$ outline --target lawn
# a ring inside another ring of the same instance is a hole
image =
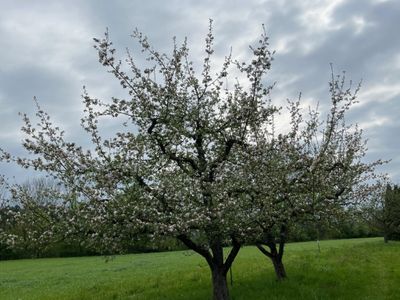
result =
[[[41,299],[172,299],[176,300],[197,299],[210,299],[211,291],[209,269],[202,258],[190,251],[178,251],[161,253],[123,255],[107,261],[102,257],[60,258],[5,261],[0,262],[0,299]],[[283,282],[276,282],[271,263],[255,247],[244,247],[240,252],[232,268],[233,280],[228,277],[230,291],[234,300],[247,299],[400,299],[400,242],[392,242],[384,245],[382,238],[334,240],[320,242],[321,252],[318,252],[317,242],[294,243],[288,244],[284,260],[289,278]]]

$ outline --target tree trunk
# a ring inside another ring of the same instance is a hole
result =
[[[386,233],[384,233],[384,243],[388,243],[389,239],[388,238],[388,234]]]
[[[279,249],[277,246],[277,241],[271,233],[267,231],[265,238],[264,243],[256,243],[257,248],[265,255],[270,258],[273,264],[277,280],[280,281],[286,278],[286,273],[282,259],[284,252],[287,230],[288,230],[286,224],[282,224],[280,228]],[[263,244],[269,247],[269,251],[263,247]]]
[[[224,260],[223,248],[222,244],[221,239],[217,238],[210,243],[211,253],[208,249],[194,243],[190,238],[183,234],[178,236],[178,239],[182,241],[187,247],[193,250],[205,258],[210,268],[212,277],[213,295],[213,300],[229,300],[229,292],[227,282],[227,274],[230,268],[240,249],[241,245],[233,235],[232,238],[232,248],[227,257],[225,261]]]
[[[212,275],[213,295],[213,299],[216,300],[228,300],[229,298],[229,292],[227,282],[226,273],[223,268],[219,267],[214,267],[212,270]]]
[[[286,278],[286,273],[284,265],[281,258],[280,258],[278,254],[277,256],[272,256],[271,259],[272,260],[276,276],[278,281],[280,281]]]

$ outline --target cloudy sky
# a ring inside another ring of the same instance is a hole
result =
[[[272,48],[277,51],[269,80],[278,82],[272,96],[279,104],[287,98],[295,98],[301,91],[307,104],[319,102],[322,108],[329,102],[328,85],[331,62],[337,72],[345,70],[348,77],[356,81],[363,80],[359,104],[353,108],[347,119],[354,123],[359,123],[369,141],[369,150],[366,160],[371,161],[378,158],[393,160],[380,170],[388,173],[394,182],[400,183],[400,40],[398,32],[400,27],[400,1],[364,0],[234,0],[138,1],[118,0],[110,1],[92,0],[44,1],[0,0],[0,147],[14,153],[24,153],[20,145],[23,135],[18,131],[22,124],[17,112],[34,113],[33,95],[37,97],[43,108],[53,116],[56,123],[65,129],[72,139],[85,140],[78,124],[82,109],[81,100],[82,86],[86,85],[91,95],[106,98],[121,93],[119,87],[98,63],[92,41],[92,37],[100,37],[107,26],[117,49],[135,46],[129,36],[136,27],[148,35],[154,46],[163,52],[171,51],[171,37],[188,38],[194,61],[198,58],[203,45],[209,18],[213,18],[217,56],[224,57],[232,46],[234,56],[245,57],[247,45],[255,41],[261,30],[261,24],[265,24]],[[20,181],[34,175],[10,165],[0,164],[0,173]]]

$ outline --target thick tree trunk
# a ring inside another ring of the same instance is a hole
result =
[[[193,250],[205,258],[210,268],[211,272],[213,291],[213,300],[229,300],[229,292],[227,282],[227,274],[230,268],[240,249],[241,245],[233,235],[232,238],[232,248],[227,257],[225,261],[224,260],[223,248],[222,243],[220,238],[215,239],[210,243],[211,253],[208,249],[196,244],[189,238],[185,235],[179,235],[178,238],[180,240],[189,248]]]
[[[286,278],[286,273],[284,265],[281,258],[279,256],[275,256],[271,257],[273,264],[276,276],[278,281],[280,281]]]
[[[213,295],[213,299],[216,300],[228,300],[229,298],[229,292],[227,282],[226,273],[223,268],[219,267],[216,267],[212,269],[212,275]]]

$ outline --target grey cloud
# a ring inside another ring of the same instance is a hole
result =
[[[200,59],[209,17],[214,19],[216,53],[223,57],[233,45],[233,54],[242,57],[247,55],[247,45],[255,41],[264,23],[270,36],[271,48],[278,49],[269,80],[278,82],[273,95],[280,103],[286,98],[295,98],[301,91],[305,100],[312,98],[321,102],[322,108],[329,101],[328,82],[330,75],[329,63],[333,62],[336,73],[347,69],[348,77],[355,81],[364,78],[361,100],[364,104],[354,108],[349,115],[349,121],[368,125],[369,120],[386,120],[381,125],[367,126],[365,134],[369,139],[370,151],[366,159],[393,158],[392,163],[383,169],[390,173],[395,181],[400,182],[400,160],[398,152],[400,145],[398,137],[400,108],[399,81],[400,69],[399,40],[396,35],[400,22],[400,5],[398,1],[379,2],[350,0],[338,2],[330,1],[315,2],[266,0],[240,1],[122,1],[83,1],[62,1],[8,2],[2,4],[0,15],[0,37],[5,44],[0,50],[1,63],[0,72],[0,146],[16,151],[22,151],[17,145],[22,137],[17,134],[20,122],[16,112],[21,111],[32,113],[34,109],[32,98],[36,94],[45,109],[49,111],[59,125],[68,129],[71,137],[85,143],[85,138],[79,128],[81,87],[85,84],[93,95],[104,99],[114,95],[122,97],[126,96],[115,81],[97,62],[91,38],[101,36],[107,26],[117,49],[122,50],[126,47],[137,48],[129,36],[135,26],[148,35],[156,48],[167,52],[171,50],[171,39],[175,34],[179,40],[188,35],[190,49],[195,61]],[[22,173],[1,164],[1,172],[7,174]],[[321,17],[323,12],[332,20],[327,23]],[[365,20],[365,25],[360,32],[359,23]]]

